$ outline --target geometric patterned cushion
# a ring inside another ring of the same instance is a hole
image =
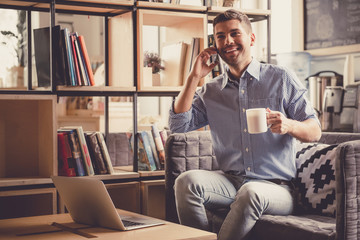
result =
[[[296,152],[297,174],[295,182],[297,193],[297,211],[304,213],[313,213],[335,217],[336,204],[335,193],[335,157],[336,145],[332,145],[312,143],[300,143],[298,142],[296,146],[297,154]]]

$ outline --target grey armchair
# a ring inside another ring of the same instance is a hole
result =
[[[360,191],[360,134],[346,133],[323,133],[319,143],[330,144],[336,144],[336,148],[333,155],[335,166],[336,200],[336,212],[334,216],[330,216],[314,213],[297,213],[292,215],[286,216],[263,215],[256,224],[252,232],[252,239],[261,240],[301,240],[305,239],[310,240],[328,240],[332,239],[341,240],[353,240],[360,239],[360,201],[359,197]],[[218,165],[212,147],[211,135],[209,131],[196,131],[187,133],[175,133],[170,135],[165,146],[166,156],[166,166],[165,170],[166,188],[166,219],[173,222],[178,222],[175,203],[173,186],[176,178],[182,173],[188,170],[195,169],[205,169],[211,171],[218,170]],[[218,232],[229,209],[216,209],[218,210],[207,211],[208,216],[213,232]]]

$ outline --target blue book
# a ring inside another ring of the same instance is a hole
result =
[[[78,85],[77,82],[78,84],[77,78],[75,72],[74,60],[72,46],[70,38],[70,33],[68,29],[66,28],[64,28],[64,36],[66,44],[67,56],[69,67],[71,74],[71,85],[73,86]]]
[[[156,164],[153,155],[149,137],[146,131],[142,131],[141,130],[140,135],[143,141],[144,148],[148,158],[151,169],[153,171],[157,169],[156,166]]]
[[[83,163],[81,149],[80,141],[78,136],[76,130],[60,129],[62,130],[58,130],[58,132],[68,132],[69,142],[70,147],[71,149],[72,155],[75,161],[76,166],[76,172],[77,176],[83,176],[88,175],[85,173],[85,169]]]
[[[154,160],[156,165],[156,167],[159,171],[161,168],[161,167],[159,159],[158,154],[155,143],[153,136],[151,132],[152,131],[146,131],[152,151]]]

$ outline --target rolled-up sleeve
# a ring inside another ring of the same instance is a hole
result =
[[[187,132],[192,131],[198,129],[207,125],[208,123],[206,112],[206,110],[202,101],[198,94],[196,94],[194,98],[192,106],[188,111],[180,113],[175,113],[174,110],[174,101],[171,106],[169,116],[169,126],[171,131],[174,132]]]

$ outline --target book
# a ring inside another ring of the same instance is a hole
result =
[[[70,67],[70,62],[68,52],[68,45],[65,29],[61,29],[60,32],[60,51],[62,56],[61,63],[62,69],[64,73],[64,81],[65,85],[72,85],[72,79]]]
[[[66,28],[64,28],[64,40],[66,43],[66,48],[68,64],[68,67],[71,74],[71,84],[72,86],[76,86],[78,81],[76,76],[75,69],[74,57],[73,56],[72,45],[70,37],[70,33],[68,29]]]
[[[160,160],[159,159],[158,154],[155,143],[151,130],[147,131],[146,132],[148,136],[149,141],[153,156],[153,157],[156,167],[157,170],[160,170],[161,168]]]
[[[75,130],[78,138],[79,140],[81,155],[83,163],[85,169],[86,175],[90,176],[94,175],[94,170],[93,168],[91,159],[88,148],[84,133],[82,126],[71,126],[67,127],[61,127],[61,129]]]
[[[65,132],[59,132],[58,134],[57,132],[58,146],[58,175],[61,176],[70,176],[68,177],[76,176],[75,163],[73,157],[72,159],[72,154],[69,143],[67,133]]]
[[[82,85],[87,86],[91,85],[90,84],[90,80],[89,82],[87,71],[84,63],[82,51],[81,52],[80,46],[78,42],[78,35],[76,32],[72,35],[74,35],[74,40],[75,48],[77,56],[79,68],[79,70],[81,78]]]
[[[79,43],[83,53],[84,60],[88,75],[91,87],[95,85],[94,75],[92,70],[90,58],[89,59],[88,52],[86,46],[84,37],[81,35],[79,35],[78,38]]]
[[[67,132],[70,148],[71,148],[72,156],[75,162],[76,170],[76,175],[79,176],[85,176],[86,174],[83,163],[81,153],[80,143],[77,135],[76,130],[72,129],[61,129],[60,132]]]
[[[165,129],[160,131],[159,132],[164,148],[166,146],[167,136],[168,138],[167,131]]]
[[[184,59],[183,76],[183,83],[185,83],[190,72],[191,66],[192,51],[191,44],[189,43],[185,43],[186,45],[186,53]]]
[[[148,156],[145,149],[142,138],[139,133],[138,135],[137,133],[138,149],[138,153],[137,151],[138,157],[138,170],[143,171],[151,171],[151,166],[149,161]],[[130,143],[134,142],[133,141],[133,134],[131,137]],[[132,144],[132,150],[134,151]]]
[[[144,149],[147,156],[147,158],[149,162],[150,166],[150,170],[152,171],[156,170],[156,165],[155,160],[154,160],[152,151],[149,138],[147,132],[145,131],[141,131],[139,135],[140,139],[141,138]]]
[[[159,131],[156,125],[154,123],[151,127],[151,131],[155,144],[158,157],[160,165],[160,168],[158,169],[164,169],[165,159],[165,155],[164,146],[161,138],[160,135]]]
[[[114,174],[114,170],[112,165],[110,157],[105,140],[101,132],[97,132],[97,137],[100,147],[101,151],[103,155],[104,161],[107,169],[110,174]]]
[[[82,84],[83,86],[82,82],[80,72],[78,61],[75,45],[75,36],[71,33],[70,32],[70,37],[73,55],[74,65],[75,74],[77,79],[77,85],[81,86]]]
[[[108,171],[106,167],[102,152],[98,141],[97,134],[96,132],[87,132],[86,134],[85,132],[86,139],[91,157],[94,168],[95,174],[104,174],[108,173]]]
[[[200,52],[200,38],[193,38],[190,46],[191,48],[190,66],[190,70],[189,70],[190,72],[192,68],[194,63],[197,56]]]
[[[164,45],[161,52],[161,59],[163,60],[165,69],[161,72],[163,73],[161,83],[165,86],[183,86],[184,65],[186,53],[186,47],[187,47],[185,43],[181,41],[181,42]]]
[[[50,72],[50,63],[53,61],[50,61],[50,47],[51,49],[50,40],[50,29],[51,28],[47,27],[42,28],[34,29],[34,41],[35,63],[38,82],[38,87],[49,87],[51,79]],[[52,28],[53,36],[52,42],[55,50],[53,54],[54,60],[54,67],[53,71],[55,72],[54,77],[55,75],[54,83],[58,85],[64,85],[64,74],[61,70],[60,57],[59,51],[60,39],[60,26],[57,25]]]

